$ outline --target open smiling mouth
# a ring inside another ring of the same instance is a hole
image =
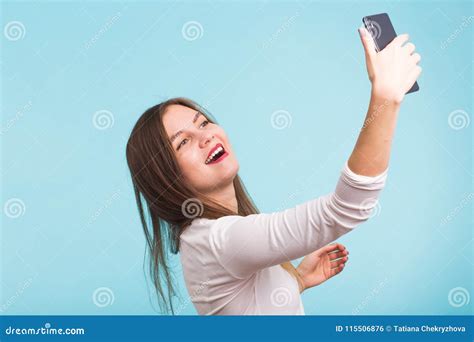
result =
[[[213,151],[208,157],[205,162],[205,164],[213,164],[217,163],[221,161],[227,156],[228,156],[228,153],[221,144],[217,144],[216,146],[217,146]]]

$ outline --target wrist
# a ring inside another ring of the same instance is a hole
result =
[[[299,285],[299,288],[301,294],[306,288],[306,285],[304,279],[304,274],[300,268],[299,266],[295,268],[297,277],[297,281]]]
[[[400,95],[382,88],[376,84],[372,84],[371,94],[371,98],[374,102],[381,103],[387,106],[395,107],[399,107],[401,104],[403,100],[404,95]]]

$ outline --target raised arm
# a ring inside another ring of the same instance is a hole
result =
[[[250,215],[245,217],[229,216],[219,218],[213,226],[209,238],[210,245],[216,258],[225,269],[236,278],[246,278],[260,269],[304,256],[335,240],[369,218],[372,211],[377,204],[377,199],[386,179],[391,145],[399,109],[404,96],[419,76],[421,69],[417,64],[420,59],[418,54],[412,54],[415,47],[410,43],[403,45],[408,39],[408,34],[400,35],[383,50],[377,53],[372,39],[366,30],[362,28],[361,37],[366,56],[367,69],[372,88],[369,109],[358,139],[351,155],[344,167],[334,192],[317,198],[281,212]]]
[[[384,49],[377,53],[371,36],[364,27],[359,30],[365,53],[367,70],[372,86],[370,102],[366,117],[357,141],[348,163],[351,170],[360,175],[372,176],[380,173],[388,167],[392,140],[394,135],[398,113],[405,94],[415,82],[421,73],[421,67],[417,65],[421,58],[418,53],[414,53],[415,45],[409,42],[404,44],[409,38],[408,34],[399,35]]]

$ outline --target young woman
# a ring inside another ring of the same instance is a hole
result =
[[[366,29],[359,29],[365,53],[368,75],[372,85],[371,97],[366,119],[352,153],[344,165],[334,191],[281,212],[259,213],[249,196],[238,174],[239,166],[237,158],[224,131],[207,112],[193,101],[183,98],[170,99],[147,110],[139,119],[132,131],[126,151],[140,216],[150,252],[150,270],[161,307],[174,313],[172,298],[175,294],[167,252],[179,253],[186,285],[192,301],[199,314],[284,314],[297,315],[304,314],[300,292],[319,284],[340,272],[347,260],[348,251],[340,244],[327,245],[369,218],[386,180],[392,140],[401,103],[405,94],[421,74],[420,57],[406,34],[399,35],[385,49],[378,53]],[[290,261],[304,256],[298,267],[294,268]],[[147,224],[145,210],[150,218]]]

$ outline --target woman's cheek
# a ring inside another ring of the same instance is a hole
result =
[[[201,161],[201,155],[199,155],[195,153],[192,154],[185,157],[187,158],[183,158],[183,162],[184,168],[185,170],[189,170],[191,172],[202,166],[200,164],[205,162]]]

